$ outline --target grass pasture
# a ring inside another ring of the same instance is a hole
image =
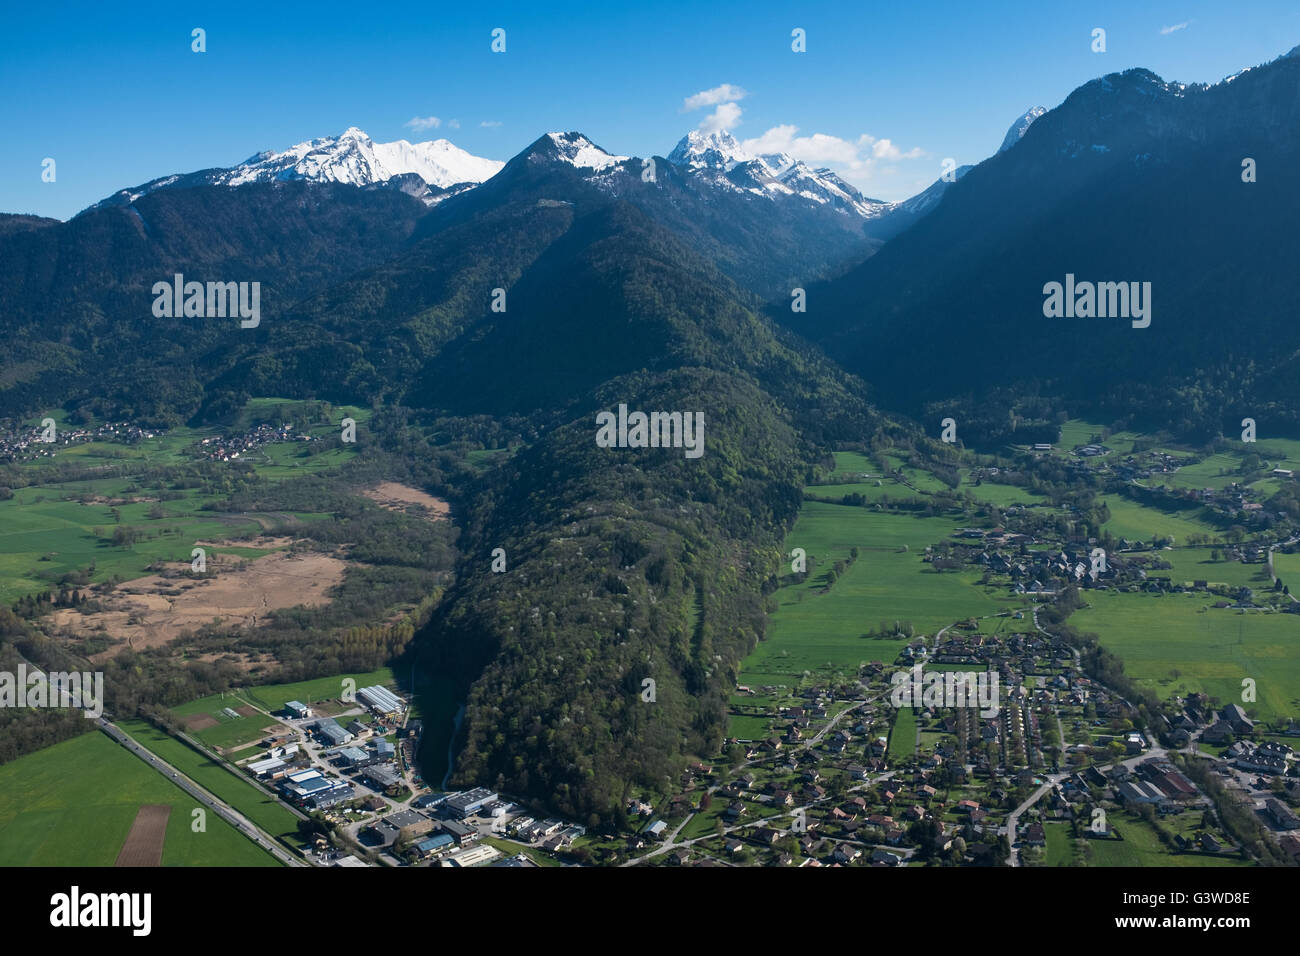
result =
[[[0,866],[113,866],[142,804],[171,805],[162,857],[163,866],[278,866],[277,861],[211,812],[207,813],[206,832],[191,831],[191,813],[199,804],[157,772],[102,733],[94,731],[25,756],[0,767]]]
[[[1286,614],[1203,609],[1212,602],[1213,595],[1189,594],[1156,598],[1149,595],[1094,592],[1088,595],[1090,606],[1074,613],[1069,622],[1082,631],[1098,633],[1101,643],[1124,661],[1125,673],[1163,697],[1199,690],[1227,702],[1241,702],[1243,677],[1256,680],[1257,702],[1242,705],[1265,720],[1294,715],[1300,708],[1300,618]]]

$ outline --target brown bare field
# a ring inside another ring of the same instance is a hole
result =
[[[272,610],[302,605],[319,606],[328,602],[328,591],[342,581],[347,562],[329,554],[277,552],[251,560],[216,554],[208,554],[210,578],[194,579],[156,574],[125,582],[104,599],[105,610],[85,615],[74,609],[57,609],[51,617],[54,632],[84,638],[102,631],[124,642],[92,658],[99,661],[113,656],[126,647],[139,649],[164,645],[186,631],[214,623],[254,626]],[[188,563],[177,563],[168,570],[183,572],[189,569]]]
[[[237,708],[234,708],[236,712],[241,716],[253,716],[258,713],[257,709],[249,705],[243,705]]]
[[[424,512],[429,519],[434,521],[446,519],[450,516],[450,508],[447,502],[414,488],[394,482],[383,482],[363,492],[364,496],[390,510],[407,511],[412,505]]]
[[[200,731],[218,725],[219,721],[207,714],[194,714],[187,717],[184,722],[187,729],[193,731]]]
[[[170,805],[151,805],[141,805],[115,862],[115,867],[155,867],[161,864],[168,820],[172,809]]]

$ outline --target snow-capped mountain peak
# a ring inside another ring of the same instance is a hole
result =
[[[756,157],[746,151],[730,132],[723,130],[707,132],[698,129],[692,131],[682,138],[667,158],[674,165],[690,167],[729,170]]]
[[[680,169],[722,187],[772,199],[791,198],[818,206],[826,206],[865,218],[872,218],[887,205],[864,197],[854,188],[828,169],[814,169],[785,153],[754,154],[748,150],[727,130],[704,131],[696,129],[684,136],[668,156],[668,161]]]
[[[1045,107],[1038,106],[1030,109],[1023,114],[1012,124],[999,148],[998,153],[1004,152],[1014,146],[1022,138],[1034,121],[1047,112]]]
[[[548,140],[556,157],[578,168],[600,170],[627,161],[630,157],[613,155],[602,149],[581,133],[575,132],[551,132],[543,139]]]
[[[279,152],[264,152],[237,166],[213,176],[214,183],[236,186],[252,182],[305,179],[311,181],[348,183],[360,186],[386,181],[397,175],[414,173],[427,183],[444,189],[460,183],[481,183],[501,169],[504,163],[474,156],[443,139],[413,144],[405,140],[377,144],[361,128],[349,127],[341,135],[300,143]]]
[[[265,150],[230,168],[219,168],[160,178],[133,189],[121,190],[91,207],[126,205],[161,188],[212,185],[236,187],[251,183],[286,181],[301,181],[350,184],[360,187],[385,188],[391,185],[431,205],[492,178],[505,163],[475,156],[444,139],[412,144],[404,140],[376,144],[367,133],[353,125],[339,135],[302,142],[279,151]]]

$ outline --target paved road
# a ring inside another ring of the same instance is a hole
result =
[[[306,867],[308,863],[284,850],[273,838],[233,808],[223,802],[147,749],[139,744],[108,720],[101,717],[96,721],[100,729],[173,783],[271,854],[287,866]]]

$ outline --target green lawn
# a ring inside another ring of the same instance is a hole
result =
[[[916,736],[917,718],[914,710],[908,706],[897,710],[893,727],[889,737],[888,755],[890,763],[896,763],[913,755],[916,751]]]
[[[1142,821],[1127,814],[1117,820],[1112,818],[1114,829],[1124,839],[1090,839],[1087,844],[1091,850],[1089,865],[1096,867],[1205,867],[1242,866],[1251,864],[1236,858],[1220,858],[1199,854],[1181,854],[1172,852],[1162,844],[1154,830]]]
[[[1050,867],[1071,866],[1073,862],[1073,850],[1074,838],[1071,833],[1071,827],[1065,823],[1044,823],[1044,829],[1046,841],[1044,864]]]
[[[161,863],[167,866],[278,866],[277,861],[211,812],[206,813],[206,832],[193,833],[191,812],[200,805],[148,765],[100,732],[94,731],[14,760],[0,768],[0,866],[112,866],[141,804],[166,804],[172,806]]]

